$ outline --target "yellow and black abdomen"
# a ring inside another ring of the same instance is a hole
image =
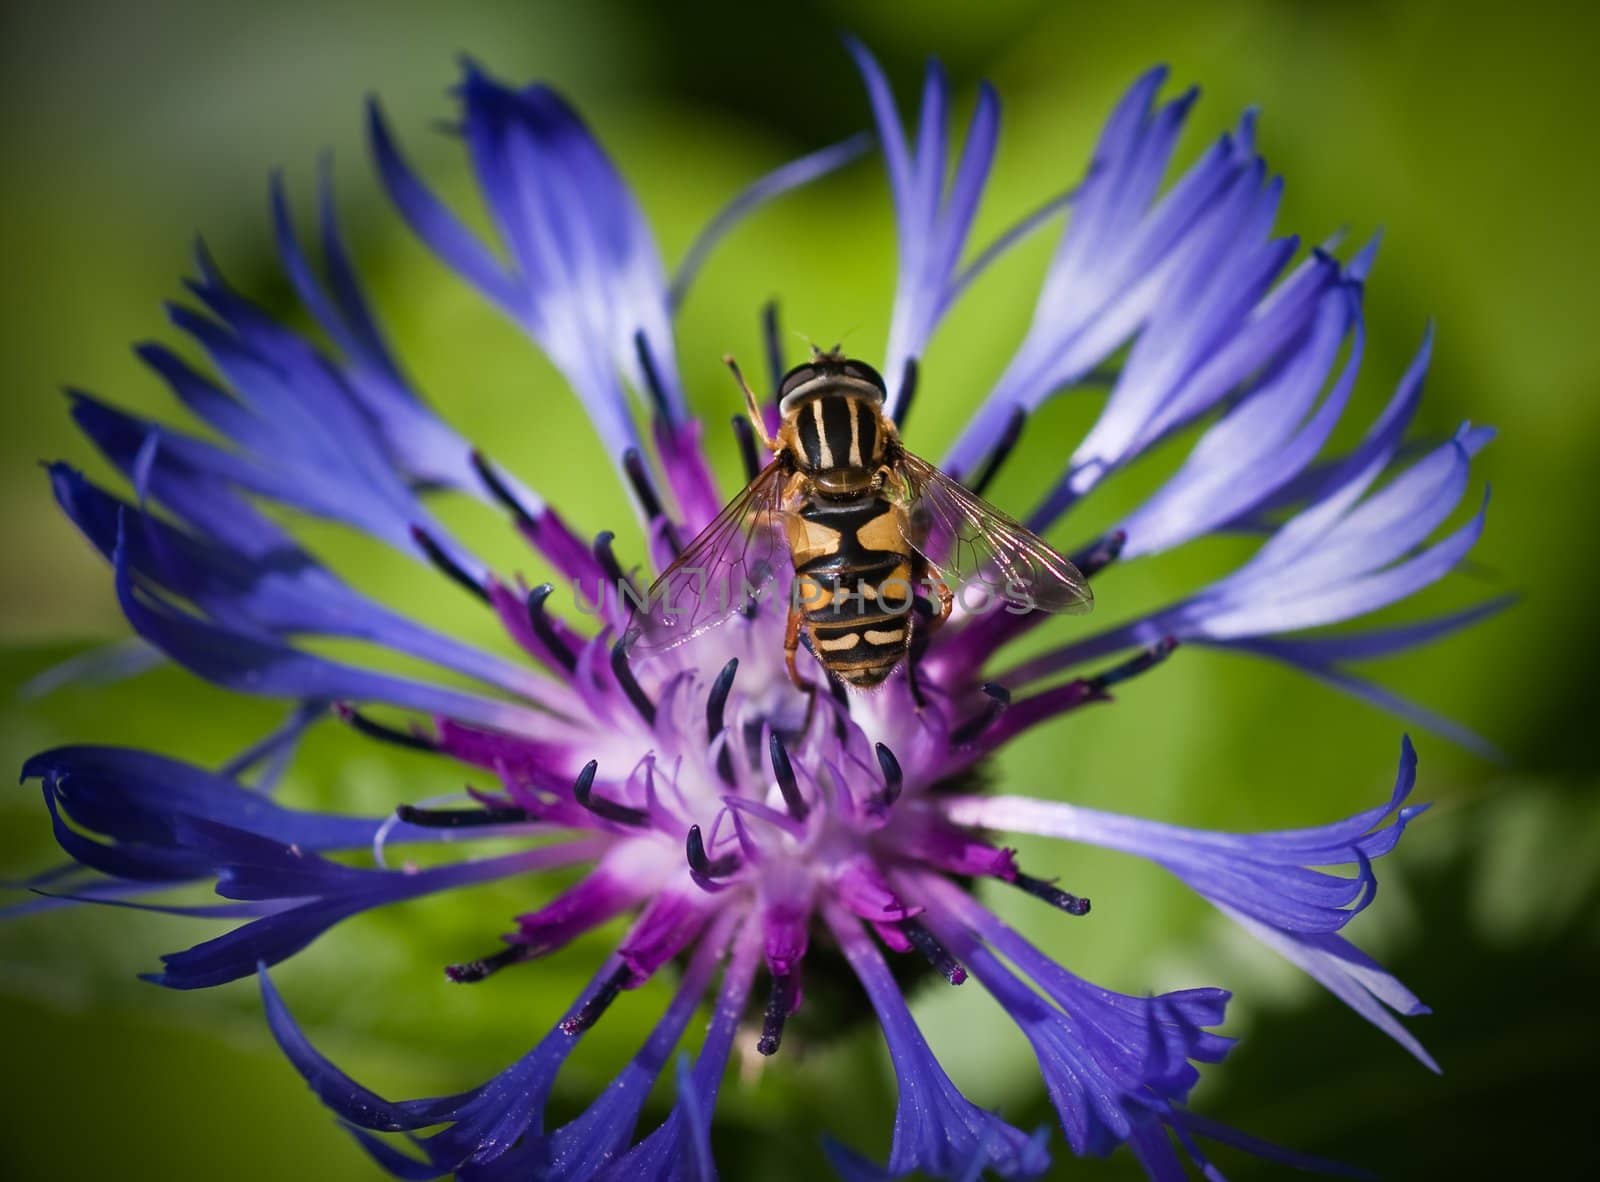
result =
[[[913,558],[902,528],[903,510],[882,497],[870,496],[834,501],[811,500],[790,518],[789,539],[796,572],[796,598],[816,656],[834,675],[849,684],[865,689],[880,684],[907,655],[910,641],[910,606],[914,588]]]

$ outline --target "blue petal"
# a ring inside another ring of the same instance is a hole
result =
[[[1167,549],[1218,528],[1253,511],[1311,464],[1341,417],[1356,375],[1364,345],[1359,305],[1351,290],[1335,287],[1324,293],[1316,319],[1300,345],[1258,380],[1246,395],[1196,443],[1183,467],[1148,502],[1120,525],[1127,538],[1122,554],[1123,559]],[[1317,398],[1348,335],[1351,347],[1341,373],[1318,405]]]
[[[1394,789],[1385,803],[1327,826],[1247,835],[1199,831],[1023,797],[970,797],[945,805],[949,819],[961,824],[1089,842],[1145,857],[1166,868],[1251,933],[1301,967],[1430,1067],[1435,1065],[1413,1036],[1383,1007],[1418,1013],[1422,1004],[1398,981],[1335,932],[1371,901],[1377,888],[1371,862],[1393,850],[1406,826],[1424,807],[1404,805],[1416,781],[1417,754],[1408,737],[1403,742]],[[1313,867],[1356,865],[1357,876],[1347,879]]]
[[[414,483],[429,486],[448,486],[482,498],[487,494],[472,467],[470,446],[423,404],[396,360],[366,298],[338,226],[330,166],[322,169],[319,202],[322,247],[330,291],[319,282],[296,234],[281,176],[274,175],[271,197],[279,257],[299,299],[342,354],[347,389],[370,420],[392,463]],[[543,507],[535,495],[518,485],[518,497],[531,513]]]
[[[918,880],[918,897],[929,902],[926,923],[1006,1010],[1032,1044],[1069,1144],[1077,1154],[1104,1155],[1134,1136],[1141,1124],[1170,1121],[1199,1077],[1189,1061],[1219,1061],[1232,1042],[1203,1028],[1222,1024],[1228,993],[1212,988],[1136,999],[1079,980],[1040,952],[954,883],[925,875]],[[1042,995],[1006,968],[996,956],[1001,954],[1032,979]]]
[[[133,508],[60,463],[49,468],[57,501],[95,547],[109,559],[115,551],[121,522],[127,518],[127,561],[136,580],[196,604],[221,628],[282,636],[308,633],[361,639],[400,651],[553,705],[558,696],[552,684],[527,669],[458,642],[406,619],[344,584],[276,526],[223,490],[166,482],[158,451],[147,472],[180,512],[191,507],[191,496],[206,492],[206,506],[193,514],[227,531],[221,540],[186,532]],[[240,510],[223,523],[230,501]]]
[[[628,1147],[645,1100],[701,1000],[723,951],[721,937],[702,940],[683,976],[673,1001],[637,1055],[580,1116],[550,1135],[537,1176],[546,1181],[589,1179]],[[525,1169],[516,1173],[527,1177]]]
[[[1189,378],[1196,403],[1226,393],[1199,379],[1201,366],[1224,356],[1230,332],[1262,342],[1249,350],[1235,344],[1228,364],[1236,382],[1251,372],[1247,354],[1280,346],[1287,337],[1278,322],[1246,326],[1238,309],[1282,263],[1282,245],[1260,242],[1276,199],[1272,188],[1263,191],[1247,125],[1220,142],[1157,202],[1156,190],[1195,95],[1191,92],[1157,110],[1151,108],[1166,71],[1157,69],[1137,82],[1106,124],[1088,177],[1076,195],[1072,217],[1046,275],[1028,336],[974,420],[946,456],[945,467],[970,472],[996,444],[1016,408],[1033,409],[1058,390],[1081,379],[1143,329],[1134,351],[1145,354],[1120,396],[1113,396],[1099,427],[1075,456],[1078,465],[1118,465],[1139,445],[1141,432]],[[1098,478],[1079,475],[1078,488],[1057,490],[1034,519],[1046,520]],[[1214,284],[1206,304],[1181,304],[1180,293]],[[1190,417],[1202,408],[1192,403],[1183,408]]]
[[[310,851],[326,851],[369,847],[384,819],[355,818],[289,809],[227,776],[149,752],[105,746],[65,746],[31,756],[22,769],[23,780],[39,778],[52,790],[69,816],[81,826],[124,842],[172,842],[171,821],[178,816],[197,817],[242,829]]]
[[[709,254],[736,225],[762,206],[780,196],[830,173],[861,157],[872,145],[872,137],[863,132],[782,165],[754,181],[720,210],[694,240],[673,274],[668,300],[674,309],[680,306]]]
[[[486,882],[529,871],[593,858],[604,846],[592,839],[494,857],[413,871],[358,870],[210,822],[180,820],[177,827],[186,847],[199,847],[218,868],[218,893],[237,900],[298,899],[308,900],[182,951],[162,956],[164,971],[146,978],[168,987],[182,989],[210,987],[247,976],[263,963],[273,965],[299,951],[335,924],[358,913],[440,891]]]
[[[51,666],[32,676],[17,689],[17,698],[23,702],[35,701],[70,685],[92,686],[112,683],[134,677],[163,663],[165,659],[158,651],[136,638],[129,638],[86,649]]]
[[[897,219],[899,262],[894,306],[884,369],[892,391],[885,410],[893,417],[900,411],[904,394],[901,384],[908,362],[919,357],[959,290],[958,268],[994,157],[998,139],[999,99],[990,86],[982,84],[963,150],[946,190],[946,139],[950,86],[938,62],[930,61],[926,70],[914,152],[907,146],[889,86],[876,60],[859,42],[848,38],[846,43],[864,79],[886,159]]]
[[[181,665],[205,679],[238,692],[296,699],[374,701],[496,728],[534,734],[548,733],[550,717],[534,710],[334,662],[297,650],[258,630],[236,630],[186,614],[135,585],[125,520],[114,554],[117,593],[124,613],[139,636]]]
[[[747,934],[736,943],[726,969],[706,1037],[691,1073],[680,1070],[677,1102],[666,1120],[623,1155],[613,1161],[597,1176],[597,1182],[629,1182],[643,1177],[658,1182],[715,1182],[716,1172],[710,1156],[709,1139],[712,1113],[737,1030],[745,1012],[760,948],[759,942]]]
[[[400,157],[376,107],[371,120],[373,143],[390,195],[416,232],[446,261],[525,328],[578,391],[614,459],[638,444],[630,406],[618,376],[625,373],[636,391],[648,392],[635,338],[642,337],[660,379],[664,413],[671,424],[688,418],[677,374],[664,272],[642,213],[609,159],[572,109],[547,86],[510,90],[469,63],[460,90],[464,107],[463,134],[480,187],[513,265],[504,268],[421,184]]]
[[[894,1176],[919,1171],[937,1178],[954,1179],[967,1173],[976,1155],[1002,1178],[1032,1178],[1048,1167],[1048,1156],[1026,1134],[967,1100],[940,1067],[914,1021],[887,965],[855,917],[831,907],[827,913],[828,923],[873,1006],[887,1041],[900,1092],[888,1170]]]

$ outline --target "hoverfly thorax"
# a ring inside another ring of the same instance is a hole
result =
[[[781,425],[776,436],[769,435],[760,401],[730,357],[726,359],[745,397],[752,435],[774,457],[689,545],[655,583],[629,629],[633,642],[646,650],[671,648],[758,604],[757,596],[786,557],[794,573],[783,644],[788,674],[801,690],[813,692],[794,663],[802,641],[828,674],[842,684],[864,689],[879,685],[904,664],[913,699],[922,702],[913,674],[920,649],[952,613],[955,579],[982,577],[1003,588],[1024,611],[1081,612],[1092,606],[1092,593],[1075,567],[1034,534],[901,445],[894,422],[884,414],[886,384],[873,366],[845,356],[836,347],[787,372],[778,389]]]
[[[869,490],[874,473],[883,465],[892,445],[893,426],[881,414],[887,391],[882,377],[868,364],[833,353],[819,353],[809,362],[793,368],[783,379],[778,393],[782,424],[780,439],[795,470],[805,475],[814,494],[827,498],[859,496]]]

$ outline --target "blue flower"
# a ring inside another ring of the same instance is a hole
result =
[[[1197,1139],[1219,1140],[1304,1168],[1331,1168],[1217,1125],[1186,1107],[1202,1066],[1224,1059],[1226,991],[1204,987],[1142,997],[1081,980],[1005,924],[970,887],[990,879],[1079,918],[1090,903],[1022,867],[991,835],[1010,831],[1094,843],[1156,862],[1433,1067],[1400,1018],[1425,1011],[1409,991],[1339,933],[1376,896],[1376,869],[1414,816],[1415,751],[1406,739],[1391,799],[1352,817],[1309,829],[1253,834],[1203,832],[1024,796],[976,793],[969,771],[1022,730],[1098,702],[1187,643],[1273,658],[1432,726],[1450,726],[1347,672],[1346,663],[1411,649],[1503,606],[1359,632],[1325,630],[1405,600],[1458,565],[1482,531],[1483,509],[1449,528],[1489,432],[1469,426],[1427,451],[1404,446],[1427,367],[1429,339],[1360,443],[1328,455],[1363,357],[1362,301],[1377,243],[1341,261],[1332,242],[1306,252],[1273,230],[1281,188],[1255,151],[1250,115],[1167,188],[1161,184],[1195,92],[1158,104],[1164,73],[1145,74],[1116,108],[1081,179],[982,249],[969,242],[999,136],[999,98],[984,86],[953,169],[946,158],[949,85],[931,65],[911,135],[872,56],[854,42],[898,218],[899,272],[884,369],[897,422],[911,410],[920,358],[941,321],[988,263],[1071,205],[1022,344],[942,464],[981,491],[1018,444],[1033,411],[1052,398],[1106,390],[1101,415],[1027,518],[1040,530],[1157,445],[1191,428],[1186,460],[1145,502],[1075,555],[1086,576],[1223,531],[1262,539],[1244,566],[1175,603],[1018,661],[1009,646],[1046,617],[957,610],[918,660],[920,697],[901,673],[873,695],[806,698],[783,669],[781,608],[759,601],[723,627],[646,661],[629,652],[626,564],[611,532],[588,541],[543,497],[452,430],[407,376],[363,294],[322,179],[320,277],[273,181],[277,244],[293,290],[331,348],[291,330],[233,289],[207,254],[172,320],[209,358],[209,375],[153,343],[139,353],[209,433],[181,432],[75,392],[71,413],[130,486],[119,494],[59,462],[48,469],[60,507],[110,563],[122,608],[142,645],[220,687],[288,702],[285,724],[217,772],[144,751],[64,746],[27,762],[68,862],[30,880],[40,896],[242,921],[228,933],[167,956],[154,982],[187,990],[256,975],[272,1032],[314,1092],[382,1166],[401,1178],[711,1178],[711,1116],[744,1018],[761,1014],[757,1052],[776,1054],[818,962],[848,967],[886,1039],[900,1099],[886,1164],[833,1144],[829,1157],[846,1177],[1033,1178],[1048,1166],[1048,1137],[973,1105],[943,1070],[913,1019],[888,956],[920,958],[953,985],[972,979],[1007,1010],[1032,1048],[1070,1152],[1098,1156],[1127,1145],[1154,1178],[1181,1177],[1187,1157],[1215,1177]],[[751,209],[862,154],[859,136],[781,168],[732,201],[670,278],[637,203],[580,117],[548,87],[508,88],[469,64],[459,90],[461,135],[499,243],[485,243],[414,173],[376,105],[370,137],[388,196],[423,243],[543,349],[580,397],[638,510],[649,563],[659,571],[722,506],[679,376],[672,317],[695,271],[726,229]],[[392,1101],[348,1077],[302,1036],[268,971],[352,915],[440,891],[552,867],[584,868],[568,890],[520,917],[499,948],[445,969],[453,982],[481,983],[625,915],[628,932],[559,1022],[505,1071],[465,1094]],[[484,770],[498,787],[363,818],[294,810],[270,794],[304,730],[334,716],[360,737],[426,752],[447,785],[452,761]],[[360,528],[483,603],[518,656],[486,650],[389,609],[346,583],[263,509],[265,503]],[[563,1062],[609,1007],[665,969],[677,986],[653,1033],[583,1114],[557,1125],[545,1109]],[[578,624],[551,612],[552,584],[530,588],[458,539],[428,508],[436,489],[452,489],[503,515],[587,608]],[[307,639],[365,640],[449,675],[397,674],[315,653]],[[711,1018],[696,1057],[676,1059],[674,1108],[650,1128],[644,1102],[702,1004]],[[398,846],[513,838],[511,853],[392,865]],[[177,907],[163,892],[209,883],[221,902]],[[374,719],[374,705],[413,716],[404,729]]]

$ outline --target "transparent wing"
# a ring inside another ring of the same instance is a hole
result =
[[[650,588],[646,603],[635,607],[630,621],[631,651],[646,653],[669,649],[686,642],[720,624],[751,601],[751,597],[775,575],[781,563],[789,562],[783,524],[782,495],[786,472],[776,460],[756,476],[685,549]]]
[[[1093,609],[1093,594],[1074,564],[1026,527],[995,508],[922,458],[906,453],[901,468],[900,492],[907,515],[906,537],[913,547],[942,571],[954,591],[956,583],[979,579],[1001,596],[1046,612],[1081,614]]]

